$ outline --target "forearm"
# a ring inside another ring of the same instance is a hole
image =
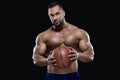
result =
[[[41,59],[37,60],[39,59],[35,60],[34,59],[34,64],[41,67],[47,66],[48,64],[47,58],[43,58],[45,59]]]
[[[82,62],[89,62],[93,61],[94,55],[92,54],[94,53],[90,51],[86,51],[82,53],[80,51],[78,54],[78,60],[80,60]]]

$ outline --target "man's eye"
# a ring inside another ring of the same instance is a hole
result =
[[[55,16],[51,14],[50,14],[51,17]]]
[[[59,15],[59,13],[56,13],[56,15]]]

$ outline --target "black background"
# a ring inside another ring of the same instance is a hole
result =
[[[3,5],[2,6],[2,22],[1,20],[2,28],[2,33],[0,34],[3,34],[1,40],[2,50],[4,51],[1,51],[3,55],[1,55],[1,66],[3,66],[2,70],[2,74],[6,76],[4,78],[18,79],[25,80],[25,79],[30,80],[44,80],[46,72],[46,67],[41,67],[43,68],[34,65],[32,61],[32,51],[35,44],[35,40],[37,35],[41,32],[47,29],[51,26],[51,23],[48,16],[47,9],[47,4],[51,1],[49,0],[40,0],[39,2],[35,1],[20,1],[14,2],[16,1],[5,2],[1,2],[5,4]],[[89,63],[79,63],[79,70],[81,78],[81,80],[95,80],[102,79],[100,80],[112,78],[113,79],[117,78],[118,66],[119,56],[117,56],[119,52],[117,51],[119,50],[117,46],[118,46],[119,39],[117,29],[119,25],[116,24],[120,21],[115,20],[119,17],[117,16],[118,12],[118,7],[117,3],[112,2],[108,1],[94,0],[68,0],[61,0],[61,2],[66,13],[66,21],[67,21],[79,27],[84,29],[89,33],[91,42],[93,45],[95,53],[95,57],[93,62]]]

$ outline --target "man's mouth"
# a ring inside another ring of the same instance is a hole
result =
[[[57,21],[53,23],[55,24],[56,25],[57,25],[61,22]]]

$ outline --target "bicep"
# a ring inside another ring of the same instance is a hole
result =
[[[88,51],[86,50],[92,49],[92,45],[91,45],[90,41],[82,40],[79,42],[79,45],[81,52]]]
[[[46,51],[46,45],[43,43],[39,44],[41,45],[35,45],[34,49],[33,50],[34,55],[36,53],[37,54],[44,55]]]
[[[38,58],[43,55],[45,55],[46,49],[46,45],[42,39],[41,37],[40,37],[36,39],[36,44],[33,50],[33,58]]]
[[[34,61],[38,61],[39,59],[43,59],[44,57],[42,56],[44,56],[46,51],[46,47],[45,44],[41,44],[41,45],[38,46],[38,45],[35,46],[33,50],[33,54],[32,58]]]
[[[89,35],[87,33],[83,33],[82,37],[79,43],[80,50],[83,52],[88,50],[92,50],[93,49],[92,44],[91,44]]]

